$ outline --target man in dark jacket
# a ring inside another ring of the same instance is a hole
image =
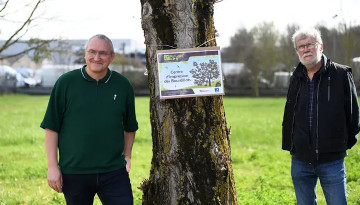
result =
[[[292,39],[300,62],[293,73],[291,79],[286,102],[283,121],[283,136],[282,149],[290,151],[292,158],[291,173],[296,195],[298,205],[305,205],[316,204],[316,189],[317,179],[319,178],[328,205],[338,205],[347,204],[346,195],[346,177],[344,161],[344,157],[347,155],[346,150],[351,148],[357,142],[357,135],[360,129],[359,122],[359,109],[357,95],[350,67],[338,64],[331,61],[323,54],[323,44],[320,32],[315,29],[302,29],[295,32]]]

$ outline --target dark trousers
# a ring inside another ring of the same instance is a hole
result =
[[[103,205],[133,205],[133,198],[129,175],[125,168],[107,173],[91,174],[63,174],[63,191],[67,205],[92,205],[94,198],[95,194],[97,194],[101,201]]]

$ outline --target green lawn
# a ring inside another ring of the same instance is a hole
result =
[[[289,153],[281,150],[281,124],[285,98],[245,98],[225,97],[224,101],[227,121],[229,128],[231,125],[231,151],[238,198],[240,204],[295,204],[295,198],[290,175],[290,157]],[[49,96],[34,96],[18,95],[0,95],[0,205],[25,204],[64,204],[63,194],[57,194],[48,187],[46,180],[46,161],[44,143],[44,132],[39,126],[44,114]],[[144,178],[148,177],[151,164],[152,153],[151,130],[149,119],[149,97],[136,97],[136,103],[137,115],[140,128],[137,133],[133,151],[131,178],[136,205],[141,204],[141,191],[137,188]],[[349,153],[349,157],[346,158],[346,164],[348,184],[347,188],[349,204],[360,204],[360,148],[358,144]],[[320,187],[318,187],[319,204],[326,204]],[[97,198],[94,204],[101,204]]]

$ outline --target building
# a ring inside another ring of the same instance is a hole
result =
[[[77,63],[76,60],[83,59],[84,53],[85,44],[87,43],[87,39],[80,39],[78,40],[58,40],[50,43],[50,49],[52,50],[50,58],[46,59],[48,64],[55,64],[72,65]],[[144,56],[142,55],[136,55],[145,53],[145,45],[140,43],[135,40],[129,39],[115,39],[112,40],[115,52],[121,54],[132,56]],[[23,67],[25,66],[34,69],[40,68],[42,64],[35,64],[20,58],[25,58],[32,59],[34,55],[34,51],[30,51],[27,55],[22,55],[4,60],[0,64],[4,65],[8,65],[14,67]],[[19,41],[8,48],[1,53],[0,56],[7,56],[15,54],[27,49],[30,46],[24,41]],[[0,40],[0,46],[6,42],[4,40]],[[22,63],[19,61],[23,61]]]

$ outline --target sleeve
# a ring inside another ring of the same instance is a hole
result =
[[[297,77],[292,76],[290,79],[290,82],[287,95],[286,100],[283,117],[282,126],[282,149],[290,151],[292,147],[292,137],[293,121],[294,111],[295,113],[294,107],[296,104],[296,99],[300,88],[300,84],[299,79],[295,78]]]
[[[48,104],[43,120],[40,125],[40,127],[44,129],[46,128],[54,131],[59,133],[60,130],[65,109],[65,98],[64,93],[61,88],[61,83],[59,79],[55,84],[52,90]]]
[[[354,83],[352,74],[351,73],[351,68],[347,73],[347,95],[346,105],[347,109],[346,110],[347,114],[346,115],[348,119],[347,120],[349,130],[348,143],[347,147],[349,149],[356,144],[358,138],[358,134],[360,130],[360,126],[359,122],[360,122],[358,98],[357,95],[356,87]]]
[[[131,85],[129,81],[128,91],[129,91],[127,96],[126,105],[127,106],[126,110],[126,114],[124,118],[124,130],[127,132],[135,132],[138,128],[138,123],[136,119],[135,104],[135,99],[133,87]]]

